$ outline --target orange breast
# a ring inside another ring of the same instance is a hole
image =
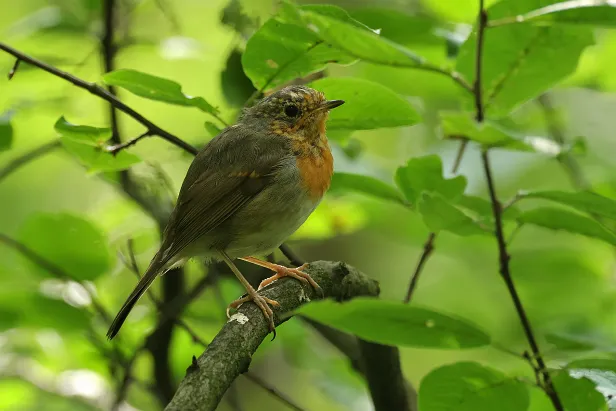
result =
[[[315,201],[321,199],[330,186],[333,169],[333,158],[330,150],[322,148],[316,152],[312,152],[297,157],[297,164],[302,179],[302,183],[312,199]]]

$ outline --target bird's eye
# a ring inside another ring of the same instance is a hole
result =
[[[284,112],[286,116],[291,117],[293,118],[298,116],[300,112],[299,108],[295,105],[288,105],[284,108]]]

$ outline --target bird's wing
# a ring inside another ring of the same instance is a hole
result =
[[[177,204],[164,236],[161,259],[163,264],[200,237],[210,232],[231,217],[272,182],[288,152],[280,138],[260,137],[248,131],[238,133],[236,129],[233,134],[226,131],[211,142],[193,161],[181,189]]]

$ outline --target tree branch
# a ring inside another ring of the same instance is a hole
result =
[[[417,410],[417,393],[403,377],[400,361],[399,350],[395,347],[378,344],[358,339],[360,352],[361,352],[367,381],[375,409],[375,411],[388,411],[395,410],[404,411],[406,410],[413,411]]]
[[[506,285],[513,302],[524,331],[527,340],[531,348],[532,356],[537,361],[537,367],[534,369],[539,372],[543,381],[542,387],[552,402],[556,411],[564,411],[561,401],[555,389],[535,337],[529,320],[516,289],[512,277],[509,266],[510,256],[508,252],[503,229],[502,208],[501,204],[498,199],[496,193],[487,151],[482,151],[482,162],[488,186],[495,224],[495,235],[497,240],[499,256],[499,271]]]
[[[194,155],[198,153],[197,149],[188,143],[158,126],[119,100],[112,94],[102,87],[96,84],[85,81],[59,69],[21,52],[11,47],[4,43],[0,42],[0,49],[27,63],[35,66],[55,76],[65,80],[80,88],[84,89],[108,102],[121,111],[128,115],[147,128],[151,135],[156,135]]]
[[[535,337],[529,320],[514,284],[509,265],[510,257],[508,250],[503,228],[502,205],[498,199],[490,165],[488,151],[484,150],[481,157],[488,188],[495,224],[495,235],[498,247],[499,263],[499,271],[505,283],[514,305],[533,355],[537,363],[537,367],[533,366],[538,380],[540,374],[543,380],[541,387],[546,393],[557,411],[564,411],[561,401],[555,389]],[[484,33],[488,23],[488,16],[484,6],[484,0],[480,0],[477,34],[476,67],[476,73],[474,85],[474,92],[476,112],[476,121],[481,123],[484,119],[484,106],[482,96],[482,61]]]
[[[248,369],[253,354],[268,333],[267,321],[259,309],[255,304],[243,304],[225,325],[201,356],[188,368],[187,373],[170,404],[166,407],[166,411],[176,411],[215,410],[223,395],[235,378]],[[307,272],[320,284],[325,296],[341,300],[363,295],[377,296],[379,289],[378,284],[353,268],[342,263],[318,261],[310,264]],[[292,279],[282,279],[262,290],[263,295],[280,302],[280,308],[276,309],[277,315],[276,322],[277,326],[286,319],[281,319],[281,313],[288,314],[300,306],[305,302],[318,297],[314,289]]]

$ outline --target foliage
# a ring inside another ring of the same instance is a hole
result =
[[[70,84],[0,50],[0,88],[0,297],[0,343],[5,353],[0,381],[0,409],[107,409],[116,397],[139,409],[160,409],[165,400],[164,372],[172,389],[182,378],[193,354],[197,355],[225,322],[224,306],[242,293],[239,284],[211,265],[189,263],[176,286],[157,280],[151,301],[141,300],[116,343],[103,340],[105,328],[135,282],[134,274],[144,270],[157,247],[159,235],[192,157],[138,124],[140,115],[199,148],[237,118],[242,107],[290,82],[305,84],[346,103],[330,113],[327,126],[336,166],[329,193],[304,226],[289,239],[293,249],[312,258],[341,260],[362,268],[381,283],[381,298],[310,302],[297,311],[298,316],[280,327],[276,341],[262,343],[252,366],[308,409],[359,409],[357,398],[369,402],[368,388],[346,361],[358,367],[352,352],[332,353],[302,317],[371,342],[400,349],[405,378],[417,382],[419,411],[552,411],[592,411],[616,409],[614,250],[616,246],[616,183],[613,92],[616,88],[616,9],[610,1],[544,0],[432,0],[341,2],[313,5],[290,2],[232,0],[205,6],[189,1],[115,2],[114,33],[100,33],[108,15],[102,2],[83,0],[50,5],[39,0],[11,8],[0,16],[4,42],[52,66],[94,83],[86,91]],[[167,337],[166,355],[144,343],[161,327],[157,313],[164,303],[189,295],[179,321]],[[235,396],[255,410],[275,409],[278,400],[261,389],[237,390],[219,409],[232,409]],[[109,116],[109,103],[87,93],[94,87],[111,91],[135,113]],[[414,277],[411,303],[403,303],[410,277]],[[100,72],[99,60],[104,61],[110,72]],[[509,357],[494,355],[499,351],[517,354]],[[281,352],[289,362],[275,362]]]

